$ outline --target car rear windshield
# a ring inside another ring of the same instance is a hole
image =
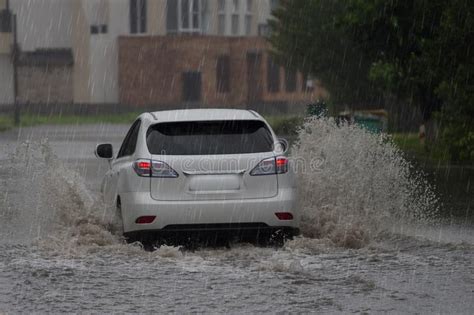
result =
[[[272,136],[266,125],[262,121],[250,120],[227,120],[225,121],[208,121],[174,122],[160,123],[150,127],[147,133],[147,145],[151,154],[158,155],[208,155],[239,154],[263,152],[271,152],[273,147],[273,141]]]

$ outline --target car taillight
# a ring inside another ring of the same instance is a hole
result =
[[[293,214],[289,212],[279,212],[275,213],[275,214],[279,220],[287,221],[288,220],[293,220]]]
[[[288,172],[288,158],[281,156],[277,157],[274,157],[262,160],[250,173],[251,176],[267,175],[282,174]]]
[[[135,221],[136,224],[150,224],[155,220],[156,216],[140,216],[142,217],[138,217]]]
[[[276,170],[277,174],[281,174],[289,172],[288,171],[288,159],[285,157],[276,157],[275,162],[276,160]]]
[[[133,168],[138,175],[144,177],[172,178],[176,178],[179,176],[177,172],[164,162],[160,161],[140,159],[133,163]]]

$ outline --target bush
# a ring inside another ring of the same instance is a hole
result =
[[[304,117],[298,116],[272,116],[267,118],[267,122],[270,124],[276,134],[282,136],[296,136],[298,129],[302,124],[304,120]]]
[[[444,124],[441,131],[440,138],[442,145],[446,147],[449,153],[451,161],[456,162],[474,162],[474,128],[473,123],[467,120],[469,119],[451,118],[449,119],[443,119]]]

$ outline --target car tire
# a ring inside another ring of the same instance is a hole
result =
[[[282,230],[278,230],[269,235],[266,246],[270,246],[278,248],[283,247],[286,241],[287,240],[292,238],[291,236],[286,233]]]
[[[152,251],[154,247],[154,240],[150,238],[139,236],[140,234],[129,233],[125,233],[123,219],[123,214],[121,204],[121,200],[119,196],[116,205],[116,211],[115,216],[116,220],[115,222],[118,231],[118,235],[122,236],[126,243],[130,244],[140,242],[145,250]]]
[[[122,211],[121,204],[121,200],[119,196],[117,199],[115,212],[114,215],[114,226],[116,230],[116,234],[119,236],[124,237],[124,228]],[[128,239],[126,239],[127,241],[128,243]]]

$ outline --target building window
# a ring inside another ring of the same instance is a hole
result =
[[[280,66],[275,62],[273,58],[269,56],[268,58],[267,73],[267,86],[268,92],[270,92],[274,93],[279,92],[280,86]]]
[[[91,25],[90,28],[90,33],[93,34],[106,34],[108,32],[108,28],[106,24],[101,24],[103,25]]]
[[[239,12],[239,9],[240,5],[239,7],[240,1],[238,0],[232,0],[232,12],[234,13]]]
[[[90,34],[94,35],[99,34],[106,34],[108,31],[107,23],[108,25],[108,12],[106,0],[97,0],[93,3],[91,3],[91,9],[94,13],[90,18],[89,23],[90,21]]]
[[[240,1],[238,0],[232,0],[232,4],[231,29],[231,34],[234,35],[239,35],[240,31],[239,33],[240,24],[239,22],[240,18],[239,14],[240,6]]]
[[[146,17],[147,11],[147,0],[130,0],[130,33],[133,34],[142,33],[146,33],[147,15]]]
[[[184,72],[182,77],[183,81],[183,85],[182,94],[184,102],[199,102],[201,99],[201,85],[202,87],[201,72]]]
[[[295,92],[297,88],[297,73],[295,70],[291,69],[285,69],[285,79],[286,91],[289,92]]]
[[[225,35],[226,33],[226,11],[225,13],[226,5],[226,1],[224,0],[219,0],[218,3],[218,17],[217,24],[218,22],[217,28],[218,34],[221,35]]]
[[[218,34],[221,35],[225,35],[226,21],[225,14],[219,14],[218,17]]]
[[[200,18],[201,20],[200,14],[201,10],[200,9],[200,0],[180,0],[181,4],[180,17],[181,15],[181,31],[188,32],[200,31]]]
[[[239,16],[238,14],[234,14],[232,15],[231,26],[231,31],[232,35],[239,35]]]
[[[192,28],[196,30],[196,29],[200,30],[201,26],[201,1],[197,0],[193,0],[195,1],[192,1],[191,13],[192,21]]]
[[[189,29],[190,27],[190,20],[189,7],[191,0],[181,0],[181,12],[180,10],[181,16],[181,28],[184,29]]]
[[[246,35],[251,35],[252,33],[252,21],[253,23],[252,15],[246,15],[245,20],[245,27]]]
[[[98,25],[91,25],[90,28],[90,33],[93,34],[99,34],[99,29]]]
[[[251,35],[252,33],[252,24],[253,20],[252,16],[253,4],[253,0],[247,0],[246,5],[245,25],[245,34],[247,35]]]
[[[247,13],[251,13],[253,10],[253,0],[247,0],[246,5],[246,9]]]
[[[268,24],[259,24],[258,27],[258,35],[261,36],[268,36],[270,32],[270,29]]]
[[[279,0],[270,0],[270,5],[271,11],[275,10],[278,6],[279,4]]]
[[[180,4],[178,14],[180,23],[178,31],[181,33],[197,33],[201,32],[201,0],[177,0]]]
[[[219,56],[217,60],[216,70],[217,88],[217,92],[220,93],[226,93],[230,92],[230,57],[226,55],[222,56]]]
[[[211,30],[210,29],[212,18],[213,13],[211,9],[210,0],[201,0],[200,15],[200,19],[201,23],[200,28],[202,33],[207,33]]]
[[[167,32],[169,34],[174,34],[178,32],[178,1],[176,0],[167,0],[167,9],[166,7],[167,16],[166,20]]]
[[[225,12],[225,6],[226,0],[218,0],[218,10],[219,14],[221,12]]]
[[[181,33],[200,33],[202,30],[202,0],[167,0],[167,15],[166,19],[167,31],[168,34]]]
[[[9,33],[13,31],[12,20],[13,18],[12,13],[10,10],[2,9],[4,10],[0,10],[0,32],[2,32]]]

